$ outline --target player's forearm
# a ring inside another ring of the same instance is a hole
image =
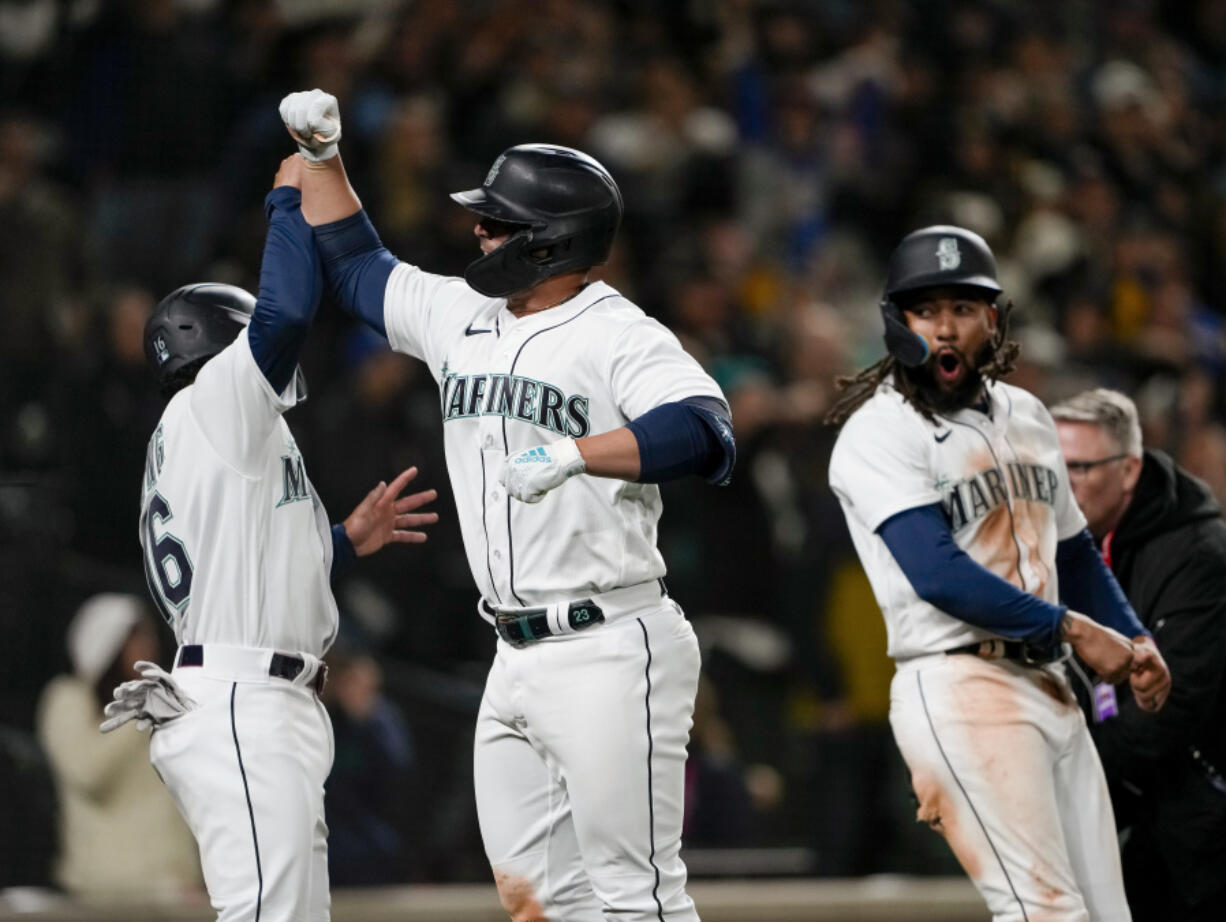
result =
[[[293,377],[306,336],[319,302],[322,288],[320,266],[311,231],[299,213],[299,192],[291,187],[279,187],[266,198],[269,223],[261,269],[259,297],[248,329],[250,347],[258,366],[277,394],[283,392]]]
[[[623,427],[601,434],[575,440],[584,461],[586,473],[590,475],[634,481],[640,477],[641,461],[638,442],[629,428]]]
[[[716,481],[725,480],[735,458],[735,446],[726,406],[712,398],[690,398],[686,401],[667,403],[647,412],[621,428],[600,435],[576,440],[589,475],[653,483],[665,482],[692,474],[713,475]],[[702,400],[709,400],[710,406],[703,404]]]
[[[1130,638],[1149,634],[1138,618],[1115,578],[1098,553],[1088,530],[1084,530],[1077,535],[1059,542],[1057,547],[1056,564],[1061,598],[1076,610],[1085,612],[1099,622]]]
[[[359,211],[343,219],[314,228],[315,243],[322,261],[324,274],[328,287],[341,307],[386,337],[384,302],[388,280],[398,261],[383,245],[364,211]]]
[[[356,214],[362,207],[359,198],[349,183],[340,155],[338,154],[330,159],[318,162],[305,161],[302,173],[302,213],[307,222],[313,226],[335,222]]]
[[[1063,612],[1061,608],[1019,588],[993,573],[969,557],[954,541],[940,504],[904,510],[886,520],[876,530],[919,597],[948,615],[1004,637],[1048,645],[1056,643]]]

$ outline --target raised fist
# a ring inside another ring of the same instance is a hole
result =
[[[341,137],[341,123],[337,97],[318,89],[308,91],[291,93],[282,99],[279,108],[280,115],[290,134],[297,143],[301,154],[307,159],[316,162],[323,161],[335,156],[338,151],[337,145]]]

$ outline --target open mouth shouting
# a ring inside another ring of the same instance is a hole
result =
[[[965,358],[960,351],[951,346],[946,346],[939,349],[935,354],[935,359],[933,365],[933,371],[938,384],[945,388],[950,388],[959,384],[966,374],[967,366]]]

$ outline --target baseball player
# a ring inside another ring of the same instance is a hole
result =
[[[399,498],[415,468],[372,490],[344,522],[331,528],[282,414],[306,396],[297,360],[320,295],[319,266],[310,230],[300,213],[299,157],[285,160],[265,204],[269,220],[258,299],[231,285],[187,285],[164,298],[146,325],[145,350],[170,400],[150,441],[143,480],[140,532],[149,591],[180,643],[170,675],[150,663],[138,663],[143,678],[119,686],[102,728],[105,732],[131,719],[153,729],[149,756],[198,842],[205,882],[219,920],[325,920],[330,917],[322,788],[333,759],[332,729],[318,694],[325,678],[321,658],[336,635],[338,617],[328,579],[347,560],[375,552],[388,542],[422,542],[425,533],[411,530],[438,517],[413,511],[434,498],[433,490]]]
[[[888,356],[842,384],[846,391],[828,419],[843,426],[833,453],[829,477],[887,625],[889,651],[897,666],[891,689],[891,726],[911,776],[920,819],[942,834],[998,920],[1128,920],[1109,798],[1095,749],[1060,663],[1067,643],[1108,682],[1131,675],[1143,707],[1159,709],[1169,689],[1169,672],[1098,554],[1071,493],[1053,422],[1035,396],[998,380],[1010,371],[1017,346],[1006,339],[1009,304],[1001,304],[994,257],[982,238],[962,228],[935,225],[904,237],[890,259],[882,309]]]
[[[474,752],[476,801],[483,839],[503,906],[514,920],[696,920],[679,855],[686,747],[699,671],[695,634],[663,587],[664,563],[655,545],[661,505],[658,482],[690,474],[725,482],[735,458],[729,411],[720,389],[670,332],[588,271],[608,256],[623,208],[618,186],[600,163],[576,150],[538,144],[515,146],[497,158],[480,188],[451,196],[475,215],[480,255],[460,278],[437,276],[397,260],[382,247],[335,155],[341,124],[334,97],[317,90],[283,99],[281,115],[309,161],[303,177],[304,214],[315,230],[329,283],[346,307],[387,338],[393,348],[426,361],[439,386],[446,453],[470,568],[481,594],[478,610],[500,637],[478,717]]]

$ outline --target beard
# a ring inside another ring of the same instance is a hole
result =
[[[918,391],[923,401],[938,413],[953,413],[979,402],[983,387],[983,376],[979,370],[991,362],[994,352],[994,343],[990,339],[979,348],[972,361],[966,362],[966,375],[952,388],[947,390],[940,386],[933,372],[933,366],[937,359],[936,353],[931,353],[923,365],[913,368],[899,367],[899,371],[908,376]]]

